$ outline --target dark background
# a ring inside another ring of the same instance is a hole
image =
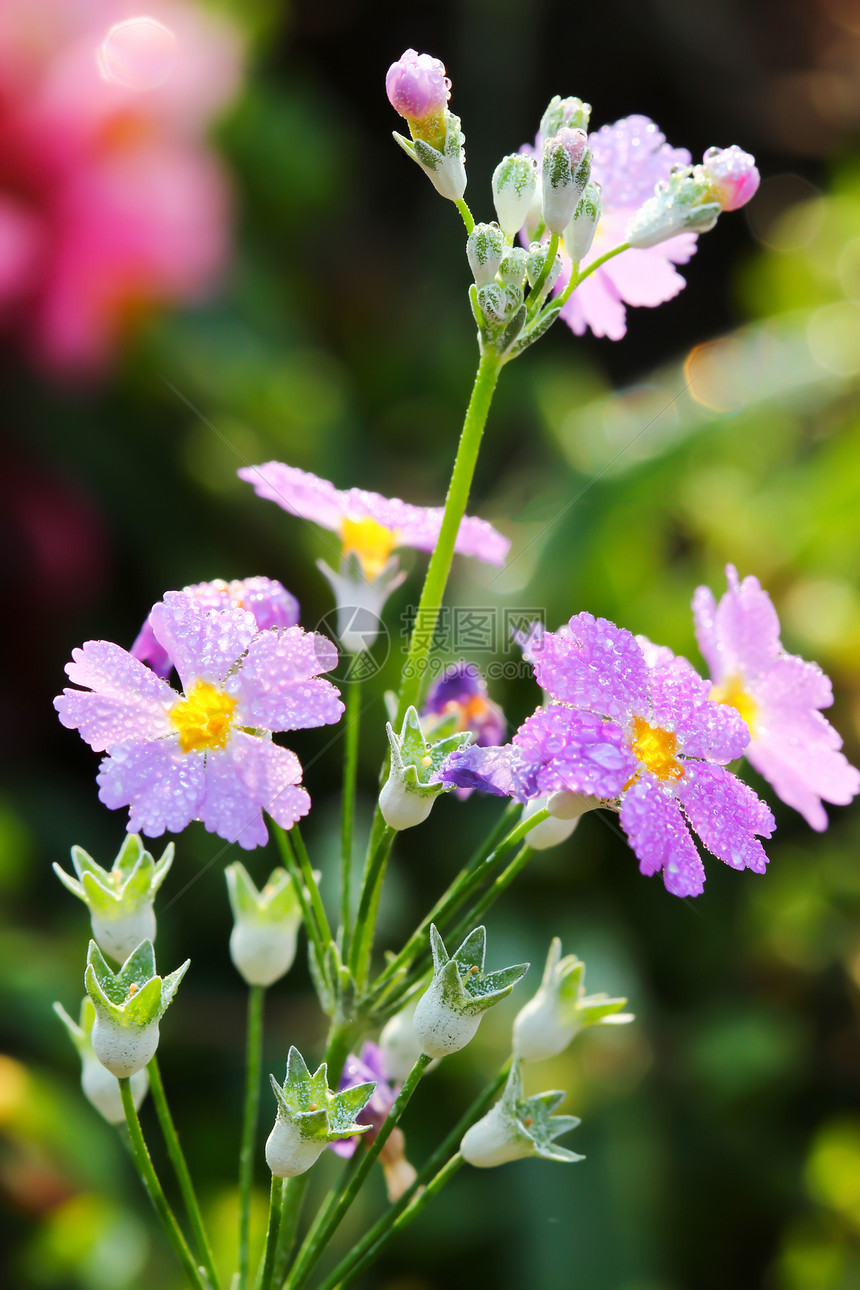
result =
[[[277,457],[332,479],[435,505],[442,500],[476,358],[461,223],[389,140],[398,123],[382,91],[386,67],[409,44],[445,59],[466,136],[471,208],[490,218],[489,176],[499,157],[533,136],[548,97],[573,92],[594,104],[593,125],[644,112],[697,158],[709,144],[739,143],[756,154],[765,183],[748,213],[723,218],[684,271],[688,288],[659,310],[630,310],[623,342],[573,338],[562,326],[503,375],[469,509],[499,524],[525,552],[499,581],[473,562],[458,563],[449,600],[492,609],[540,607],[551,625],[584,608],[696,656],[688,603],[700,580],[720,589],[727,559],[772,590],[790,650],[818,659],[835,680],[837,724],[855,761],[860,727],[860,535],[857,524],[860,181],[856,148],[860,23],[851,4],[618,3],[297,4],[255,2],[233,9],[251,44],[245,89],[216,134],[236,186],[237,226],[234,260],[220,295],[205,307],[150,317],[102,384],[73,386],[27,368],[11,335],[1,355],[7,452],[0,512],[0,558],[7,615],[0,699],[8,770],[0,811],[0,1028],[0,1229],[11,1285],[142,1290],[179,1283],[115,1136],[78,1095],[76,1058],[49,1010],[53,998],[77,1011],[87,923],[49,871],[75,841],[109,865],[124,824],[97,804],[94,754],[56,722],[50,703],[73,645],[95,635],[128,644],[163,590],[212,577],[278,576],[300,599],[307,628],[331,609],[313,560],[327,551],[322,535],[254,498],[234,477],[239,463]],[[856,814],[836,809],[822,838],[768,794],[779,824],[767,877],[729,872],[711,859],[705,895],[682,903],[642,877],[610,817],[588,816],[567,845],[541,855],[488,919],[492,965],[531,958],[528,998],[552,934],[587,961],[589,987],[629,995],[635,1025],[584,1034],[564,1057],[529,1070],[529,1092],[559,1086],[583,1124],[565,1143],[588,1157],[573,1167],[530,1161],[483,1173],[465,1169],[364,1282],[382,1290],[476,1287],[605,1290],[851,1290],[860,1285],[860,944]],[[236,852],[195,825],[182,836],[160,908],[158,959],[168,969],[190,954],[193,965],[163,1026],[162,1061],[174,1112],[226,1261],[232,1251],[245,996],[225,952],[230,927],[222,869]],[[385,893],[381,941],[395,948],[499,812],[494,802],[445,800],[397,845]],[[426,1080],[405,1123],[410,1156],[419,1163],[505,1056],[514,1001],[490,1014],[473,1045]],[[334,907],[340,752],[325,729],[292,737],[315,803],[305,833]],[[268,1000],[267,1067],[280,1074],[288,1044],[320,1057],[324,1030],[301,959]],[[419,593],[422,559],[390,605],[391,655],[368,689],[362,753],[362,815],[367,818],[384,741],[382,691],[396,682],[402,615]],[[534,683],[513,679],[493,689],[515,726],[536,704]],[[726,334],[710,384],[698,386],[691,350]],[[340,1252],[377,1214],[378,1180],[337,1239]],[[261,882],[275,855],[243,857]]]

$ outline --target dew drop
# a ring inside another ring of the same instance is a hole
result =
[[[174,70],[177,53],[176,35],[167,27],[155,19],[146,15],[121,21],[110,28],[98,51],[98,64],[103,79],[131,90],[141,92],[155,89],[164,84]]]

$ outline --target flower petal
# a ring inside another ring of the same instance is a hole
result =
[[[746,756],[750,763],[772,786],[783,801],[803,815],[809,825],[818,831],[826,830],[828,821],[821,800],[846,806],[860,790],[860,773],[837,748],[841,741],[837,733],[819,713],[814,713],[826,731],[835,736],[835,741],[825,736],[811,740],[806,731],[802,736],[791,733],[791,721],[786,719],[754,740],[747,750]]]
[[[741,756],[749,743],[750,735],[747,725],[735,708],[709,700],[710,685],[702,679],[686,659],[672,654],[668,649],[655,647],[640,637],[639,642],[650,664],[649,652],[656,661],[650,672],[651,724],[675,734],[679,753],[721,763],[727,763]]]
[[[301,785],[302,769],[299,760],[293,752],[266,739],[252,736],[239,732],[231,742],[230,749],[234,763],[246,791],[253,801],[285,829],[290,829],[297,820],[307,814],[310,808],[310,796]]]
[[[626,794],[620,810],[620,822],[639,861],[640,872],[649,877],[663,869],[665,889],[680,897],[701,895],[705,878],[704,869],[686,823],[674,798],[662,790],[647,776],[643,775]]]
[[[294,627],[285,630],[261,632],[249,646],[240,668],[226,683],[227,690],[241,701],[241,723],[257,728],[272,731],[306,728],[337,722],[344,711],[338,690],[328,681],[315,678],[337,666],[338,655],[335,645],[324,635]]]
[[[602,618],[595,618],[589,613],[582,613],[571,618],[567,627],[558,632],[546,632],[530,646],[538,684],[555,698],[576,707],[624,721],[632,711],[640,712],[647,701],[648,674],[642,651],[631,633]]]
[[[705,846],[716,856],[735,869],[750,869],[761,874],[765,872],[768,860],[762,846],[754,834],[770,837],[775,827],[773,816],[766,804],[745,784],[721,766],[696,762],[686,762],[684,778],[677,786],[676,791],[692,826]]]
[[[172,660],[186,690],[197,678],[220,687],[229,669],[242,655],[259,630],[252,614],[244,610],[207,611],[185,592],[166,592],[163,600],[154,606],[149,617],[156,639]]]
[[[697,588],[693,597],[692,606],[696,639],[701,653],[708,667],[712,680],[717,684],[723,679],[722,660],[716,628],[716,600],[709,587],[702,585]]]
[[[88,687],[87,691],[67,689],[53,701],[61,721],[67,728],[78,729],[85,741],[98,752],[128,742],[159,738],[171,730],[167,712],[179,697],[168,685],[121,647],[109,641],[89,641],[75,651],[65,671],[75,684]]]
[[[510,744],[499,747],[484,747],[473,745],[458,750],[448,756],[443,763],[438,776],[439,782],[465,789],[476,789],[494,795],[516,797],[513,778],[513,766],[519,759],[519,750]]]
[[[100,800],[111,809],[129,805],[130,813],[127,827],[129,832],[139,832],[151,837],[161,836],[165,831],[180,832],[196,817],[204,789],[204,756],[198,753],[183,754],[174,738],[154,742],[129,744],[116,748],[101,764],[97,778]]]
[[[520,750],[520,759],[514,770],[513,782],[521,801],[564,790],[605,799],[617,797],[638,768],[637,760],[627,747],[622,726],[589,712],[578,712],[552,703],[547,709],[539,709],[523,723],[512,741]]]
[[[757,578],[749,575],[740,583],[734,566],[727,565],[728,590],[721,598],[717,607],[715,620],[716,638],[724,676],[739,675],[743,677],[751,677],[768,667],[780,653],[779,620],[769,596],[762,588]]]

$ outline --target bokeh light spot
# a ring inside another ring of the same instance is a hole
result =
[[[177,41],[173,32],[162,23],[147,15],[121,21],[110,28],[98,51],[99,68],[104,79],[130,90],[142,92],[158,88],[169,78],[176,64]]]

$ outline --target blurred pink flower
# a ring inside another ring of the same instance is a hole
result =
[[[5,0],[0,7],[0,310],[41,365],[60,373],[96,374],[109,363],[130,320],[154,304],[197,300],[212,287],[228,251],[229,203],[226,178],[204,138],[210,118],[230,100],[238,85],[240,54],[236,34],[189,2],[154,0],[144,17],[120,23],[113,0]]]

